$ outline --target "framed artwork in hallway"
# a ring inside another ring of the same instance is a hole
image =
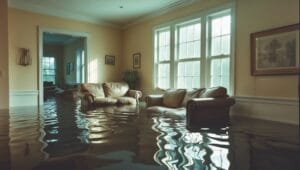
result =
[[[134,53],[133,56],[133,67],[134,69],[138,69],[141,68],[141,53]]]
[[[110,65],[115,65],[115,56],[110,55],[106,55],[105,58],[105,64]]]

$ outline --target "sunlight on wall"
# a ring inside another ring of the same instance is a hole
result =
[[[91,83],[97,83],[98,81],[98,59],[93,59],[90,63],[89,61],[88,68],[88,82]]]

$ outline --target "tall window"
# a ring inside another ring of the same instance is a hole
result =
[[[168,28],[162,28],[164,29],[157,30],[157,35],[155,38],[156,46],[155,44],[156,50],[155,48],[156,54],[155,60],[157,69],[157,75],[156,79],[158,87],[165,88],[171,87],[170,86],[170,29]]]
[[[76,66],[77,64],[76,71],[76,79],[77,83],[83,83],[85,79],[85,51],[81,49],[78,49],[76,53],[77,53],[76,56]]]
[[[53,57],[43,57],[43,81],[46,81],[53,82],[54,85],[56,83],[55,78],[56,80],[56,69],[55,58]]]
[[[208,60],[210,67],[210,85],[212,86],[216,86],[220,85],[222,86],[229,87],[230,82],[229,78],[230,70],[230,59],[231,25],[231,16],[228,14],[224,14],[219,14],[210,16],[208,21],[209,27],[209,42],[209,53]]]
[[[192,21],[185,24],[180,24],[176,26],[177,35],[176,38],[176,58],[175,58],[177,69],[177,87],[182,88],[192,88],[200,86],[200,43],[201,27],[200,20],[195,20],[197,21]]]
[[[227,9],[215,13],[203,14],[183,22],[175,22],[162,28],[155,29],[155,78],[155,87],[164,88],[191,88],[204,87],[223,86],[230,90],[231,90],[230,76],[231,64],[231,30],[232,26],[231,19],[231,9]]]

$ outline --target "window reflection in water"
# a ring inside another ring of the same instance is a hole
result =
[[[152,127],[152,129],[159,133],[157,140],[158,151],[154,154],[154,160],[159,164],[167,167],[172,170],[183,169],[228,169],[230,165],[229,161],[227,157],[229,148],[228,132],[225,130],[220,133],[211,133],[209,130],[200,132],[189,132],[185,127],[185,120],[175,119],[163,117],[153,117],[154,124]]]

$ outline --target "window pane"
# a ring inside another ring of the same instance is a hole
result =
[[[231,23],[231,19],[230,15],[225,15],[227,16],[222,16],[217,18],[213,18],[211,21],[211,44],[211,50],[210,52],[211,56],[222,55],[226,55],[230,54],[230,43]]]
[[[200,23],[196,23],[194,24],[193,24],[185,26],[180,26],[178,27],[179,33],[179,39],[177,43],[178,43],[179,49],[178,57],[179,59],[194,58],[200,57],[200,41],[201,27]]]
[[[211,43],[212,41],[211,46],[211,55],[213,56],[220,55],[221,53],[221,38],[219,37],[214,37],[216,38],[212,38]]]
[[[190,61],[186,62],[179,62],[178,67],[177,84],[178,88],[195,88],[200,87],[200,61]]]
[[[227,88],[229,88],[229,79],[230,69],[229,68],[230,64],[228,56],[227,58],[216,59],[212,59],[211,62],[211,85],[212,87],[217,86],[223,86]]]
[[[223,58],[222,61],[222,76],[221,85],[225,87],[229,88],[229,81],[230,69],[229,69],[230,67],[229,58]]]
[[[158,87],[163,88],[169,88],[170,86],[170,65],[168,64],[159,64],[158,67]]]
[[[231,18],[229,14],[228,16],[224,16],[222,19],[222,25],[221,34],[223,35],[230,34],[231,30],[230,28],[231,22]]]
[[[222,36],[221,45],[221,53],[225,55],[228,55],[230,52],[230,36],[228,35],[224,36]]]
[[[194,57],[200,57],[200,41],[194,41]]]
[[[42,65],[43,69],[43,81],[50,81],[54,83],[55,84],[56,71],[55,58],[53,57],[43,57],[43,62],[42,60],[43,67]]]
[[[212,31],[212,36],[215,37],[216,36],[220,36],[221,34],[221,25],[222,27],[220,18],[215,18],[217,19],[212,19],[211,23]]]
[[[158,61],[166,61],[170,60],[170,31],[168,30],[166,31],[162,31],[158,32],[158,45],[157,43],[158,49],[157,47],[158,51]]]
[[[188,56],[187,54],[188,58],[193,58],[195,56],[194,53],[194,43],[193,42],[189,42],[187,46]]]
[[[195,24],[194,27],[194,40],[200,40],[201,26],[201,24],[199,23],[197,24]]]
[[[187,58],[187,43],[183,43],[179,45],[179,58],[182,59]]]

